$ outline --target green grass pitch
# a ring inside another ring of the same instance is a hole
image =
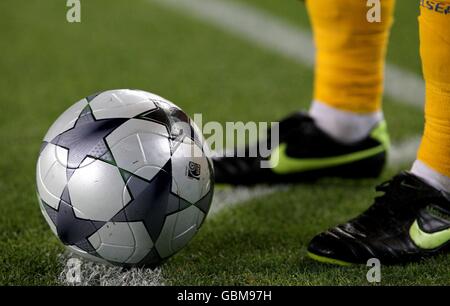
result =
[[[311,99],[312,71],[275,54],[190,17],[164,9],[148,0],[120,1],[82,0],[82,24],[67,24],[65,1],[53,0],[2,0],[0,4],[0,29],[1,34],[0,79],[0,285],[57,285],[62,266],[58,257],[64,250],[41,216],[35,194],[35,164],[41,140],[50,125],[60,113],[77,100],[94,92],[115,88],[137,88],[157,93],[173,101],[189,113],[203,113],[204,120],[229,121],[272,121],[300,108],[306,109]],[[285,190],[226,209],[209,219],[191,244],[163,265],[161,274],[166,284],[181,285],[335,285],[366,284],[366,267],[334,267],[316,263],[306,258],[306,244],[318,232],[354,216],[369,205],[374,194],[374,185],[394,174],[394,169],[387,169],[381,179],[354,181],[332,179],[322,180],[315,184],[294,185]],[[412,1],[398,1],[396,23],[393,30],[388,58],[390,62],[412,72],[420,73],[417,27],[418,4]],[[383,267],[381,284],[450,284],[449,257],[441,257],[421,263],[398,267]],[[420,133],[423,125],[422,110],[386,98],[385,110],[393,141],[397,142]],[[293,0],[239,0],[303,28],[309,28],[304,7],[301,2]]]

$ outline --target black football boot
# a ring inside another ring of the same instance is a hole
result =
[[[369,258],[377,258],[383,264],[389,265],[396,264],[402,264],[445,253],[450,252],[450,199],[449,195],[434,188],[418,177],[408,172],[402,172],[391,180],[377,187],[377,191],[384,193],[376,198],[373,205],[358,217],[324,232],[313,238],[308,247],[308,254],[311,258],[323,262],[343,265],[352,263],[361,264],[366,264]]]
[[[217,183],[222,183],[236,185],[248,185],[260,183],[266,183],[270,184],[292,182],[329,176],[357,178],[366,177],[377,177],[381,172],[386,161],[386,157],[389,146],[389,138],[385,121],[381,121],[374,126],[370,134],[363,140],[350,144],[343,144],[333,139],[320,129],[309,115],[298,112],[284,119],[279,124],[279,143],[270,149],[270,140],[271,130],[267,132],[268,137],[260,140],[252,147],[245,147],[245,157],[237,157],[237,149],[232,157],[226,157],[214,158],[215,178]],[[263,142],[261,147],[269,148],[270,156],[263,157],[259,150],[260,142]],[[257,153],[255,157],[249,157],[251,150]],[[261,167],[263,161],[270,167]]]

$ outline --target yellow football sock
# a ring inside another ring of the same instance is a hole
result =
[[[393,21],[393,12],[396,0],[381,0],[381,22],[370,23],[367,19],[367,14],[370,8],[365,0],[308,0],[306,3],[312,25],[317,51],[316,55],[315,78],[314,99],[339,109],[363,114],[380,111],[383,87],[384,62],[390,27]]]
[[[418,155],[418,159],[436,171],[450,178],[450,38],[449,34],[450,26],[450,0],[443,1],[421,1],[421,16],[419,17],[421,54],[424,76],[426,84],[425,125],[424,134]]]

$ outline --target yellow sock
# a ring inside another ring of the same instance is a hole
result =
[[[449,34],[450,26],[450,0],[444,0],[442,1],[421,1],[421,16],[419,17],[421,54],[424,76],[426,84],[425,127],[424,134],[418,155],[418,159],[441,174],[450,177],[450,38]]]
[[[312,24],[317,51],[316,56],[315,77],[314,100],[322,102],[339,109],[363,114],[380,111],[383,87],[384,62],[390,27],[392,23],[395,0],[381,0],[381,22],[368,23],[367,14],[369,8],[366,0],[308,0],[306,3]]]

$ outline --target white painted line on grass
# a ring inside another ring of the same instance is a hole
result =
[[[119,267],[100,264],[84,259],[80,259],[81,266],[80,267],[80,282],[76,283],[67,281],[74,276],[67,264],[69,259],[73,257],[70,253],[66,253],[59,256],[61,263],[64,267],[58,278],[59,283],[66,286],[164,286],[165,282],[160,268],[154,270],[141,268],[132,268],[128,270]]]
[[[248,5],[229,0],[148,0],[168,8],[189,15],[246,40],[265,49],[309,67],[314,67],[314,47],[312,37],[310,33],[281,19]],[[385,93],[396,101],[422,108],[424,99],[424,85],[422,79],[414,73],[404,70],[390,63],[386,68]]]
[[[398,143],[392,146],[389,152],[388,157],[388,166],[389,168],[398,170],[403,167],[408,166],[413,162],[416,158],[417,151],[421,140],[421,136],[417,136],[415,137],[409,138]]]
[[[220,190],[216,190],[214,196],[213,202],[209,213],[207,218],[212,218],[224,209],[233,207],[241,203],[246,202],[251,200],[269,195],[276,192],[281,191],[287,190],[287,186],[277,185],[273,186],[265,185],[257,185],[259,186],[247,187],[243,186],[235,187],[231,187],[226,189]]]

